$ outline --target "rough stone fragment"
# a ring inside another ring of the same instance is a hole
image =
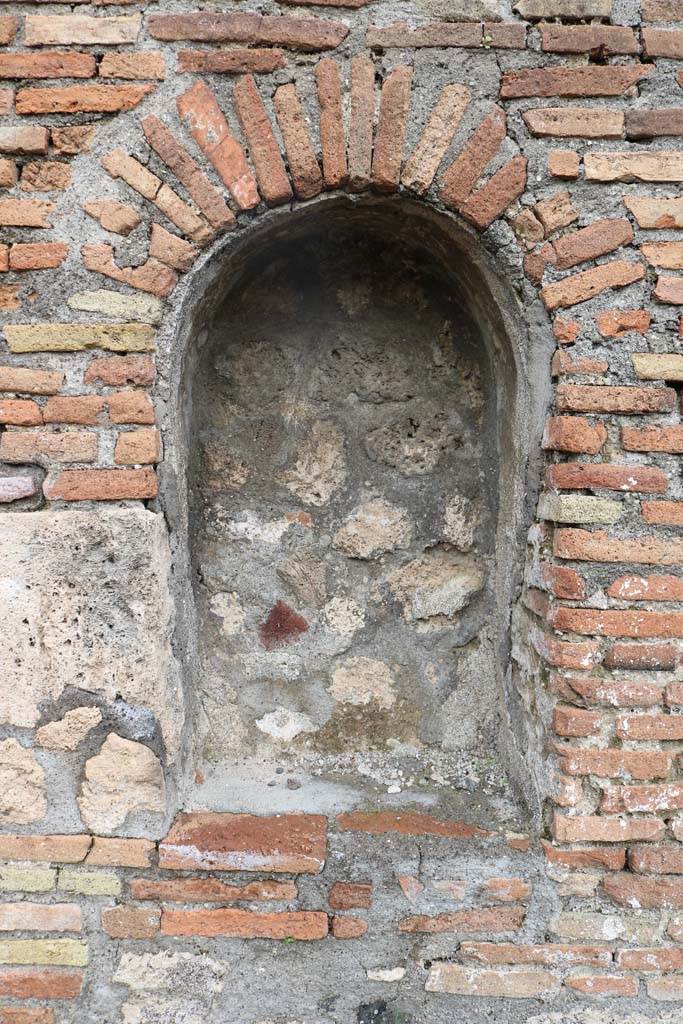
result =
[[[334,546],[350,557],[362,559],[372,559],[384,553],[407,545],[412,537],[413,528],[403,511],[394,507],[381,498],[357,507],[350,515],[343,526],[337,531],[333,538]]]
[[[522,17],[529,20],[557,17],[568,19],[601,18],[609,18],[612,12],[613,0],[518,0],[514,5],[514,10]]]
[[[0,503],[6,504],[18,500],[29,497],[35,494],[38,489],[36,481],[31,476],[0,476]]]
[[[124,824],[129,814],[140,811],[163,815],[166,809],[165,790],[162,768],[157,757],[149,747],[123,738],[114,733],[110,733],[98,754],[85,762],[84,777],[77,803],[82,817],[87,826],[94,831],[109,833]]]
[[[449,618],[464,608],[483,585],[484,577],[480,568],[450,552],[436,549],[394,571],[387,580],[390,590],[402,606],[403,614],[407,621],[423,620],[438,616]]]
[[[5,823],[10,822],[21,824],[27,824],[41,820],[47,812],[47,805],[44,772],[31,751],[24,747],[15,739],[7,739],[0,742],[0,820]]]
[[[50,131],[51,143],[57,152],[66,155],[71,155],[89,151],[96,134],[96,126],[92,125],[53,127]]]
[[[332,673],[332,679],[329,692],[337,702],[360,706],[375,704],[384,710],[393,706],[396,700],[393,677],[390,669],[385,663],[364,657],[354,657],[345,662]]]
[[[256,720],[255,724],[260,731],[274,739],[287,743],[291,741],[301,734],[315,732],[317,728],[309,716],[299,712],[295,712],[283,707],[279,707]]]
[[[182,870],[260,871],[303,873],[320,873],[324,865],[326,853],[326,820],[324,816],[307,814],[284,814],[273,817],[261,817],[244,814],[199,812],[178,815],[167,837],[159,845],[159,865],[161,869]]]
[[[346,461],[344,455],[344,439],[334,423],[318,420],[313,423],[309,436],[299,446],[295,467],[282,473],[281,483],[307,505],[324,506],[346,478]]]
[[[74,679],[87,678],[89,689],[113,699],[117,694],[130,703],[145,705],[155,711],[170,744],[178,723],[171,696],[175,670],[169,650],[172,615],[167,578],[170,559],[163,519],[146,510],[124,509],[93,512],[28,513],[4,515],[0,518],[0,581],[8,597],[5,629],[0,640],[0,675],[10,673],[16,684],[0,694],[0,721],[22,727],[36,725],[41,700],[56,699]],[[60,601],[49,609],[42,598],[46,587],[59,587]]]
[[[43,726],[36,732],[36,742],[46,750],[75,751],[91,730],[101,722],[102,718],[100,710],[95,707],[83,707],[73,709],[67,712],[62,719]]]

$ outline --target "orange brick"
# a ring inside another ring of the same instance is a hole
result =
[[[48,400],[43,409],[43,418],[46,423],[65,423],[87,425],[97,425],[104,406],[104,399],[99,396],[72,396],[68,397],[55,397]]]
[[[446,205],[457,208],[463,203],[490,161],[498,150],[506,134],[506,115],[500,107],[494,106],[492,110],[476,129],[459,155],[449,166],[443,176],[440,198]]]
[[[233,74],[262,73],[270,73],[284,67],[286,63],[285,56],[282,50],[274,48],[263,49],[235,47],[227,50],[181,50],[177,52],[180,71],[199,73],[205,72]]]
[[[21,999],[75,999],[80,993],[83,981],[83,972],[75,970],[54,969],[39,967],[29,967],[27,968],[0,968],[0,996]]]
[[[623,786],[611,787],[605,791],[601,805],[602,812],[611,813],[636,812],[655,813],[661,811],[683,810],[683,783],[662,783],[662,784],[638,786]]]
[[[52,1009],[44,1008],[0,1007],[0,1024],[55,1024],[55,1017]]]
[[[518,878],[489,878],[482,887],[483,894],[497,902],[525,902],[531,897],[532,887],[528,882]]]
[[[641,779],[646,779],[666,777],[671,767],[671,757],[668,753],[651,751],[628,751],[616,749],[605,750],[583,749],[564,747],[560,750],[561,756],[561,770],[571,775],[595,775],[602,778],[630,777]],[[585,836],[587,841],[591,840],[591,836]],[[638,836],[634,835],[630,837],[637,840]],[[649,836],[640,838],[652,838]]]
[[[269,205],[277,205],[292,199],[292,192],[276,140],[262,100],[252,76],[247,74],[239,80],[234,89],[233,97],[237,114],[246,138],[261,194]]]
[[[62,191],[69,187],[71,179],[71,169],[69,165],[63,162],[46,160],[26,163],[22,169],[20,180],[20,188],[24,191]]]
[[[650,413],[671,411],[675,407],[676,393],[672,388],[655,388],[561,384],[556,389],[556,401],[558,409],[565,412],[584,412],[630,414]]]
[[[178,277],[173,270],[150,256],[143,265],[135,267],[120,267],[114,262],[113,255],[114,251],[112,246],[104,244],[85,244],[81,251],[84,265],[87,269],[140,290],[165,298],[174,289]]]
[[[328,900],[330,907],[336,910],[369,909],[372,905],[372,883],[365,883],[343,882],[339,881],[334,883],[330,891]]]
[[[79,932],[81,928],[81,912],[79,906],[75,904],[51,904],[31,903],[26,900],[14,903],[7,902],[0,905],[0,932],[11,931],[70,932]]]
[[[614,643],[606,653],[604,659],[604,665],[608,668],[621,668],[631,670],[654,670],[669,671],[674,669],[678,662],[678,652],[675,646],[668,644],[640,644]]]
[[[523,907],[512,906],[508,907],[483,908],[442,913],[435,916],[419,915],[406,917],[399,921],[399,932],[410,933],[440,934],[449,932],[470,933],[484,933],[497,934],[516,931],[523,925],[526,911]]]
[[[373,61],[366,55],[357,55],[351,59],[351,105],[349,127],[348,150],[349,186],[352,192],[359,192],[364,190],[370,185],[375,108],[375,73]]]
[[[98,221],[104,229],[126,236],[141,223],[141,217],[133,207],[111,200],[101,200],[84,203],[83,208],[86,213]]]
[[[639,991],[639,984],[636,978],[624,975],[610,975],[592,974],[590,975],[572,975],[564,979],[565,986],[582,994],[603,997],[622,997],[635,998]]]
[[[149,395],[145,392],[133,390],[125,390],[110,394],[107,398],[107,405],[111,422],[118,424],[154,424],[155,420],[154,408]]]
[[[683,277],[676,277],[660,275],[657,280],[653,293],[654,298],[663,303],[677,305],[683,305]]]
[[[159,931],[160,921],[160,910],[156,908],[140,908],[128,906],[115,906],[101,910],[101,927],[111,937],[117,939],[147,939],[154,938]]]
[[[0,859],[11,861],[17,861],[65,863],[75,863],[83,861],[93,841],[89,835],[27,835],[5,834],[0,836]]]
[[[588,358],[572,358],[565,350],[559,349],[554,354],[551,365],[551,372],[553,376],[576,375],[602,375],[608,371],[609,365],[607,361]]]
[[[115,463],[121,465],[140,465],[157,463],[160,459],[161,449],[159,432],[154,428],[142,428],[119,434],[115,447],[114,458]]]
[[[537,652],[548,664],[557,668],[574,669],[588,669],[598,662],[600,655],[599,645],[595,642],[563,642],[548,634],[540,631],[532,631],[530,638],[534,648]]]
[[[344,23],[318,18],[309,18],[282,16],[264,16],[254,13],[232,12],[226,13],[206,12],[202,11],[185,14],[157,15],[150,17],[147,28],[153,38],[169,41],[180,40],[191,40],[211,42],[232,42],[280,45],[289,48],[306,52],[336,48],[348,34],[349,28]]]
[[[664,427],[658,426],[643,428],[622,427],[621,432],[621,440],[623,448],[628,451],[651,452],[663,452],[675,454],[683,454],[683,426],[676,425]]]
[[[603,446],[607,438],[606,426],[601,422],[593,424],[583,416],[558,416],[549,418],[546,422],[542,444],[544,449],[573,453],[597,454]]]
[[[575,570],[565,566],[558,566],[543,562],[540,567],[541,580],[555,597],[570,600],[582,600],[585,596],[585,585],[583,579]]]
[[[168,902],[189,903],[195,902],[202,903],[218,902],[219,903],[263,901],[288,902],[297,899],[297,889],[295,883],[288,881],[260,880],[242,884],[228,884],[216,878],[187,877],[158,881],[147,879],[135,879],[131,881],[131,897],[136,900],[163,900]]]
[[[98,448],[98,439],[94,433],[77,431],[61,433],[60,432],[4,432],[0,437],[0,460],[13,464],[33,462],[38,459],[50,462],[92,462],[97,458]]]
[[[580,155],[572,150],[558,150],[551,150],[548,154],[548,170],[551,175],[561,179],[574,180],[579,177],[580,169]]]
[[[644,972],[674,971],[683,969],[683,948],[646,948],[644,949],[621,949],[616,951],[616,962],[619,967],[629,970]]]
[[[199,250],[193,245],[177,235],[173,234],[154,222],[151,227],[149,255],[178,271],[185,272],[189,270],[199,254]]]
[[[621,337],[630,332],[644,334],[648,331],[651,321],[651,314],[645,310],[609,310],[597,315],[595,319],[598,330],[602,337]]]
[[[548,620],[554,628],[563,632],[572,632],[581,634],[607,636],[620,636],[634,638],[674,638],[683,636],[683,613],[647,611],[626,611],[610,609],[587,609],[560,607],[553,610]]]
[[[624,133],[625,119],[623,112],[604,108],[565,106],[557,107],[535,108],[522,113],[523,119],[532,135],[539,137],[553,137],[566,138],[570,137],[591,138],[622,138]]]
[[[12,160],[4,158],[0,158],[0,188],[12,188],[16,184],[17,178],[17,168],[16,163]],[[7,267],[2,267],[2,269],[7,269]]]
[[[638,54],[639,44],[632,29],[625,27],[608,25],[562,25],[548,22],[538,25],[541,35],[542,49],[547,52],[570,53],[579,53],[597,50],[607,55],[618,54]]]
[[[92,840],[92,846],[84,862],[89,865],[146,868],[150,866],[150,858],[155,849],[155,844],[150,840],[139,838],[122,839],[114,837],[104,837],[94,836]]]
[[[645,271],[641,264],[622,260],[612,261],[574,274],[546,286],[541,290],[541,296],[548,310],[576,305],[589,299],[609,288],[624,287],[644,277]]]
[[[637,906],[645,909],[666,908],[683,909],[683,878],[670,878],[662,876],[651,878],[638,877],[627,872],[604,877],[601,888],[610,896],[613,901],[623,906]]]
[[[339,65],[330,58],[324,58],[316,64],[314,71],[320,112],[320,136],[322,156],[324,186],[329,189],[341,188],[348,180],[348,174],[342,105],[342,92]]]
[[[651,741],[656,740],[674,741],[683,739],[683,716],[674,714],[624,714],[617,717],[616,734],[619,738],[626,739]]]
[[[398,190],[407,120],[409,113],[412,76],[412,67],[399,65],[390,72],[383,83],[380,99],[380,112],[373,153],[371,177],[372,183],[376,190],[383,192],[394,192]]]
[[[552,243],[556,256],[555,266],[558,271],[568,269],[579,263],[604,255],[633,240],[633,230],[629,221],[625,219],[605,219],[597,221],[586,227],[566,235]]]
[[[157,495],[157,479],[154,470],[150,468],[143,469],[109,470],[105,469],[64,471],[44,484],[44,494],[49,499],[59,499],[68,501],[95,500],[150,499]]]
[[[683,580],[678,577],[667,575],[652,575],[648,576],[627,575],[618,577],[606,590],[608,596],[614,598],[627,601],[643,600],[648,601],[683,601]]]
[[[645,27],[642,31],[645,54],[648,58],[661,57],[678,60],[683,58],[683,30]]]
[[[639,65],[619,67],[613,65],[604,67],[595,66],[579,67],[554,67],[528,68],[504,72],[501,81],[500,98],[549,97],[553,96],[576,97],[603,96],[619,96],[652,71],[649,65]]]
[[[627,492],[664,493],[668,486],[668,479],[665,473],[658,468],[638,465],[622,465],[607,463],[588,463],[575,462],[553,465],[546,470],[546,479],[549,487],[560,489],[607,489]]]
[[[9,256],[9,265],[11,270],[23,270],[52,269],[60,266],[68,256],[69,246],[65,243],[18,243],[11,246]]]
[[[527,161],[525,157],[519,156],[509,161],[492,176],[481,189],[471,194],[460,207],[461,215],[482,231],[489,227],[498,216],[525,191],[527,177]]]
[[[143,51],[139,50],[133,53],[105,53],[100,63],[98,71],[100,77],[134,80],[145,79],[163,80],[165,76],[165,64],[164,53],[157,51]]]
[[[19,24],[19,19],[15,16],[4,15],[0,17],[0,45],[8,45],[13,41]]]
[[[323,184],[322,175],[311,142],[308,129],[294,84],[290,83],[276,88],[273,100],[276,116],[286,151],[290,175],[292,179],[295,194],[301,199],[309,199],[319,194]]]
[[[641,513],[644,521],[649,524],[658,525],[683,526],[683,502],[677,501],[658,501],[656,502],[642,502],[641,507]]]
[[[0,127],[0,153],[10,153],[22,155],[46,154],[48,149],[49,133],[47,128],[35,125],[22,125],[20,126],[6,126]]]
[[[603,715],[596,712],[573,708],[558,706],[553,710],[553,730],[556,735],[567,737],[586,737],[599,735],[610,721]]]
[[[88,78],[96,75],[97,67],[95,58],[89,54],[64,51],[43,51],[38,53],[26,52],[7,52],[3,54],[2,63],[0,67],[0,79],[77,78]]]
[[[84,377],[85,384],[98,382],[110,386],[120,386],[125,384],[150,385],[155,381],[155,366],[153,360],[147,356],[128,355],[130,356],[115,356],[94,358],[90,363]],[[112,395],[108,399],[108,406],[115,397]]]
[[[531,945],[520,945],[508,943],[502,944],[466,941],[461,943],[459,951],[463,958],[485,964],[537,964],[559,966],[571,965],[612,966],[612,951],[600,945],[572,945],[561,943],[551,943]]]
[[[590,870],[599,869],[618,870],[622,868],[625,862],[626,850],[617,848],[585,847],[581,849],[571,850],[561,849],[544,840],[540,840],[549,864],[557,864],[575,870]]]
[[[17,426],[31,426],[40,425],[43,421],[41,410],[37,403],[31,400],[12,399],[0,400],[0,423]]]
[[[375,835],[389,833],[413,836],[426,835],[434,835],[451,838],[464,838],[486,837],[492,833],[479,827],[457,819],[451,820],[438,819],[426,813],[415,811],[406,811],[402,812],[386,811],[371,813],[357,811],[341,814],[336,821],[342,830],[359,831]]]
[[[645,845],[630,847],[628,855],[628,861],[631,871],[643,874],[683,874],[683,849],[679,846],[657,846]]]
[[[591,531],[575,528],[560,528],[555,531],[553,549],[556,557],[578,560],[602,562],[632,562],[646,564],[660,564],[664,565],[677,564],[683,561],[683,541],[664,539],[648,536],[621,538],[614,537],[602,530]]]
[[[572,343],[576,340],[580,333],[581,328],[578,322],[557,316],[553,324],[553,333],[555,338],[558,342],[567,344]]]
[[[583,816],[574,817],[555,815],[553,829],[555,839],[561,842],[575,843],[582,842],[621,842],[633,840],[642,840],[661,839],[665,832],[665,824],[658,819],[635,818],[629,819],[617,817]]]
[[[92,125],[66,126],[59,128],[51,128],[50,133],[51,143],[58,153],[70,155],[89,151],[96,133],[96,126]]]
[[[101,44],[110,45],[136,42],[140,26],[140,15],[97,18],[78,14],[54,15],[30,15],[26,18],[25,29],[25,45],[31,46],[84,44],[89,45]]]
[[[614,707],[626,707],[639,706],[648,707],[662,703],[662,684],[638,679],[622,679],[612,675],[603,677],[588,675],[559,676],[554,674],[551,678],[551,687],[554,692],[560,693],[565,700],[572,699],[572,694],[577,695],[584,702],[590,705],[598,704]]]
[[[362,919],[355,916],[347,915],[343,916],[339,915],[334,915],[331,924],[331,932],[334,937],[342,940],[360,938],[367,932],[368,927],[367,922]]]
[[[0,226],[49,228],[47,219],[52,212],[53,206],[52,202],[30,199],[0,199]]]
[[[54,87],[32,87],[19,89],[16,96],[16,109],[18,114],[57,114],[91,112],[106,112],[111,113],[130,110],[136,107],[155,87],[151,84],[122,86],[112,85],[93,85]]]
[[[237,909],[174,910],[164,908],[161,921],[161,931],[162,935],[256,938],[310,940],[324,939],[328,932],[328,918],[326,913],[317,911],[259,912]]]

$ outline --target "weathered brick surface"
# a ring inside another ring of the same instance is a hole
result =
[[[668,487],[668,476],[659,468],[636,465],[624,465],[605,463],[572,462],[550,466],[546,472],[546,480],[550,486],[560,489],[580,489],[589,488],[617,490],[626,492],[663,493]]]
[[[459,85],[449,85],[444,88],[415,148],[405,165],[401,177],[402,184],[420,193],[426,192],[433,180],[444,156],[458,128],[471,97],[471,92],[467,87]]]
[[[80,993],[84,977],[83,972],[75,970],[64,970],[45,968],[0,968],[0,996],[14,998],[45,999],[56,1000],[76,998]]]
[[[270,73],[283,67],[286,61],[283,51],[276,48],[261,49],[257,48],[235,48],[227,50],[181,50],[177,53],[180,70],[190,72],[207,72],[233,74],[241,74]]]
[[[16,109],[18,114],[53,114],[99,112],[119,112],[133,109],[155,88],[152,84],[122,86],[112,85],[90,85],[55,87],[31,87],[18,90],[16,97]]]
[[[104,931],[111,937],[115,939],[151,939],[159,932],[160,910],[156,908],[141,908],[129,906],[117,906],[101,910],[101,924]]]
[[[348,181],[348,173],[342,102],[342,88],[339,65],[330,58],[324,58],[316,64],[315,73],[318,100],[320,108],[320,136],[322,155],[323,178],[326,188],[339,188]]]
[[[92,78],[97,72],[97,66],[94,56],[84,53],[73,53],[66,51],[45,51],[37,53],[16,52],[4,54],[0,68],[0,79],[65,78]]]
[[[474,193],[461,205],[460,210],[463,217],[471,222],[480,230],[484,230],[516,199],[524,192],[527,179],[527,159],[519,155],[497,171],[481,189]]]
[[[277,119],[283,139],[287,156],[289,169],[295,194],[301,199],[309,199],[319,194],[323,185],[322,174],[310,138],[308,127],[294,85],[288,84],[278,88],[274,94],[273,101]]]
[[[383,84],[380,101],[379,118],[374,146],[371,179],[376,190],[384,192],[395,192],[398,188],[401,169],[402,155],[406,126],[409,110],[412,69],[405,66],[399,66],[390,73]]]
[[[112,356],[93,359],[89,364],[84,377],[85,384],[97,382],[110,386],[135,385],[152,385],[155,378],[155,367],[151,358],[147,356]],[[109,401],[110,411],[112,398],[110,396]]]
[[[672,388],[655,388],[579,385],[562,384],[558,386],[556,393],[557,406],[561,411],[572,412],[612,413],[625,414],[642,414],[671,411],[675,407],[676,395]]]
[[[155,497],[157,492],[157,480],[153,469],[83,470],[64,470],[53,479],[47,481],[44,486],[45,497],[52,500],[77,501],[103,501],[127,499],[147,499]]]
[[[328,932],[328,918],[326,913],[318,911],[262,912],[232,909],[176,910],[163,909],[161,924],[161,934],[175,936],[217,936],[298,940],[317,940],[325,938]]]
[[[545,286],[540,293],[548,310],[569,307],[584,302],[609,288],[625,287],[644,277],[645,273],[644,268],[639,263],[623,260],[614,260],[596,267],[574,274],[561,280]]]
[[[596,25],[564,25],[549,23],[544,23],[539,26],[541,37],[542,49],[547,52],[564,53],[579,53],[599,50],[607,55],[616,54],[637,54],[639,46],[635,33],[631,28],[618,26]]]
[[[413,811],[399,812],[384,811],[372,814],[360,812],[346,813],[339,816],[338,823],[342,829],[376,834],[391,833],[414,836],[423,835],[433,835],[451,838],[461,838],[484,837],[489,834],[486,830],[459,820],[442,820],[425,813]]]
[[[348,33],[348,28],[344,23],[315,18],[305,18],[281,16],[263,16],[252,13],[217,13],[206,12],[172,15],[152,15],[149,20],[148,28],[152,38],[170,41],[181,40],[275,44],[296,50],[309,51],[333,49],[341,43]]]
[[[237,113],[248,143],[260,191],[264,199],[271,205],[283,203],[292,197],[292,190],[289,183],[278,145],[273,133],[267,113],[253,77],[248,75],[240,79],[235,87],[234,96]]]
[[[532,134],[536,136],[598,138],[621,138],[624,133],[624,114],[618,110],[597,109],[590,107],[549,107],[530,110],[523,114],[523,119]]]
[[[515,931],[522,927],[526,911],[523,907],[511,906],[447,912],[433,916],[417,915],[404,918],[399,921],[399,931],[411,934],[421,933],[436,934],[455,932],[469,934],[483,933],[490,934],[502,934]]]
[[[352,191],[364,191],[370,184],[375,111],[374,68],[372,60],[365,56],[358,55],[353,58],[351,64],[351,87],[348,150],[349,184]]]
[[[646,65],[626,67],[588,67],[532,68],[505,72],[502,77],[500,94],[503,99],[530,97],[545,97],[558,96],[575,97],[598,96],[618,96],[649,74],[651,69]]]
[[[241,885],[227,883],[211,877],[207,878],[188,877],[187,878],[156,881],[149,879],[135,879],[131,881],[131,896],[136,900],[161,900],[178,903],[201,903],[262,902],[266,901],[285,902],[295,900],[297,896],[297,888],[294,882],[266,880],[249,882]]]
[[[488,164],[499,148],[506,134],[506,116],[501,108],[494,106],[493,110],[476,129],[459,155],[447,169],[443,176],[440,196],[443,202],[455,208],[460,206],[474,186]]]

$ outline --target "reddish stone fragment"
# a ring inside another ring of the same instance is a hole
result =
[[[334,882],[329,894],[329,906],[336,910],[363,909],[369,909],[372,904],[372,894],[373,888],[371,883],[364,883],[342,882]]]
[[[272,650],[277,647],[294,643],[304,633],[308,630],[308,624],[305,619],[282,601],[278,601],[269,614],[266,620],[259,628],[259,633],[262,645],[268,650]]]
[[[159,845],[159,866],[163,869],[263,871],[317,873],[323,869],[326,852],[326,820],[322,815],[287,814],[271,817],[261,817],[245,814],[199,812],[194,814],[182,814],[177,817],[168,835]]]

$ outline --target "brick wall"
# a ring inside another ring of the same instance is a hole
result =
[[[9,627],[0,641],[0,782],[0,1024],[100,1021],[380,1022],[539,1021],[676,1020],[683,994],[682,577],[681,419],[683,267],[683,8],[678,0],[546,0],[396,5],[391,0],[208,5],[4,3],[0,6],[0,537],[0,574]],[[165,769],[180,751],[182,693],[172,644],[171,555],[163,518],[182,524],[166,498],[179,462],[169,421],[178,323],[210,262],[277,210],[319,204],[328,194],[416,201],[461,225],[517,298],[521,323],[555,341],[553,361],[532,367],[536,379],[554,388],[543,437],[535,521],[529,528],[524,590],[515,608],[511,676],[529,742],[528,772],[546,801],[527,829],[478,820],[453,799],[451,814],[432,814],[408,794],[327,815],[276,816],[280,802],[251,815],[179,816],[168,832],[163,816],[184,805]],[[118,559],[127,586],[125,630],[111,616],[122,584],[108,569]],[[140,713],[127,734],[115,712],[124,703]]]

